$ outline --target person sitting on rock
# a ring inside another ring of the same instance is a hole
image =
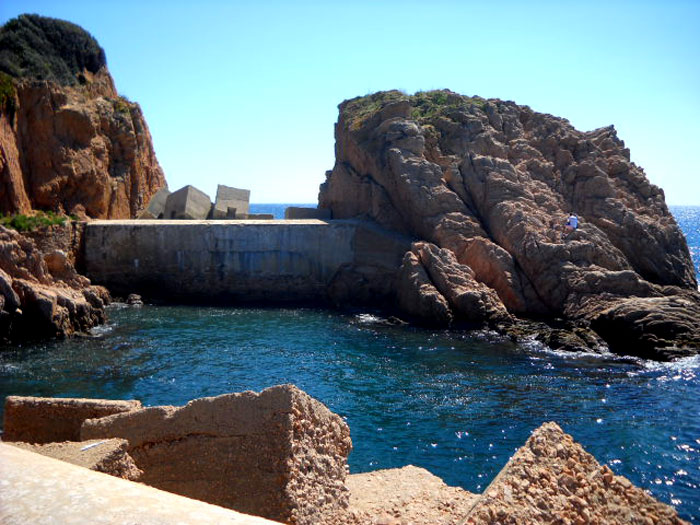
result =
[[[577,215],[572,212],[571,212],[566,222],[565,228],[567,235],[578,229],[579,221]]]

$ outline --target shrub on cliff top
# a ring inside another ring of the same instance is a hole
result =
[[[0,70],[16,78],[28,78],[40,80],[50,80],[65,85],[74,85],[78,82],[77,75],[85,69],[95,74],[106,62],[104,51],[90,34],[79,26],[66,21],[30,14],[25,14],[9,21],[0,28]]]
[[[14,124],[14,117],[16,109],[16,90],[12,78],[8,75],[0,71],[0,113],[6,114],[11,124]]]
[[[56,224],[63,225],[66,220],[65,216],[58,215],[52,211],[44,212],[40,211],[33,215],[29,215],[19,214],[6,216],[0,215],[0,225],[14,229],[20,232],[33,231],[41,227],[51,226]]]
[[[487,101],[480,97],[471,97],[460,95],[448,90],[420,91],[413,95],[408,95],[401,91],[393,90],[379,92],[345,101],[341,106],[343,117],[351,130],[357,130],[375,114],[388,104],[399,101],[408,101],[412,108],[411,115],[413,119],[423,122],[438,116],[448,116],[455,111],[463,111],[473,107],[482,109]]]

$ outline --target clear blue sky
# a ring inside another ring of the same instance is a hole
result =
[[[632,153],[632,160],[643,167],[652,182],[664,188],[669,204],[700,204],[700,169],[696,160],[700,143],[700,1],[479,1],[366,1],[342,2],[244,1],[65,1],[1,0],[0,23],[26,11],[68,20],[87,28],[105,49],[109,67],[120,93],[141,104],[153,136],[157,154],[172,190],[191,183],[213,196],[217,183],[252,189],[251,202],[316,202],[318,187],[335,160],[333,130],[339,103],[345,99],[395,87],[408,92],[446,87],[462,94],[505,99],[569,119],[576,128],[586,131],[613,123]]]

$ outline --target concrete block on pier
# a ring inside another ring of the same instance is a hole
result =
[[[167,196],[164,212],[164,219],[204,220],[209,216],[211,208],[211,202],[209,197],[205,193],[190,185],[188,185]]]

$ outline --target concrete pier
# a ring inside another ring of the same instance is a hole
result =
[[[328,300],[328,288],[341,272],[350,268],[382,274],[382,278],[393,275],[401,264],[401,258],[410,245],[410,240],[360,221],[289,220],[243,221],[196,221],[141,220],[137,221],[95,221],[88,224],[85,231],[85,268],[87,276],[95,283],[105,285],[115,294],[139,293],[151,299],[162,298],[169,301],[242,302],[322,302]]]
[[[138,524],[142,525],[191,524],[271,525],[277,522],[244,514],[118,478],[37,454],[0,442],[0,523],[7,525],[46,524]]]

